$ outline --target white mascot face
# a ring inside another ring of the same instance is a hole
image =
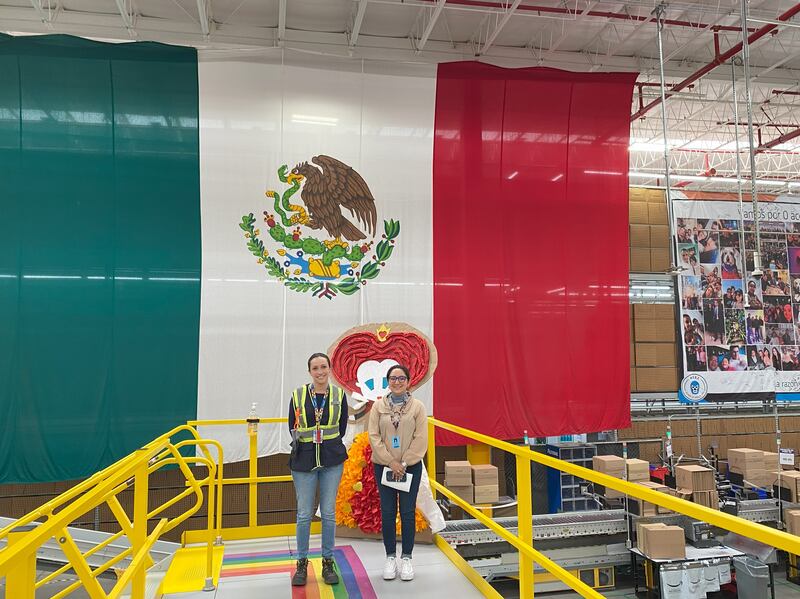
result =
[[[368,360],[359,365],[357,372],[358,386],[364,398],[374,401],[388,393],[388,383],[386,375],[390,367],[399,363],[392,359],[386,359],[379,362],[375,360]]]

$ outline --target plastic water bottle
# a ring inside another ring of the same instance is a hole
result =
[[[523,441],[524,445],[528,446],[529,444],[529,439],[527,430],[524,430],[523,433]]]
[[[259,419],[257,415],[257,402],[253,402],[249,411],[247,419],[247,424],[248,434],[253,435],[257,434]]]

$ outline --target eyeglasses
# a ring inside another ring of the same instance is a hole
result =
[[[404,382],[408,380],[408,377],[404,376],[391,376],[387,379],[391,382]]]

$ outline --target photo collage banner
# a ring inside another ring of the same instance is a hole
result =
[[[680,310],[679,334],[682,340],[684,375],[697,375],[706,381],[708,393],[706,400],[715,401],[772,399],[800,400],[800,205],[776,202],[764,203],[759,206],[759,224],[763,277],[753,277],[756,242],[752,206],[747,202],[741,215],[738,202],[722,201],[678,200],[673,202],[678,264],[683,270],[678,278],[677,290]]]

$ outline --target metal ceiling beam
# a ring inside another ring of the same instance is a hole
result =
[[[425,46],[445,5],[446,0],[436,0],[436,4],[429,16],[429,19],[422,34],[416,44],[415,50],[417,54],[421,53]]]
[[[480,54],[483,55],[487,53],[489,49],[508,22],[521,3],[521,0],[513,0],[513,2],[508,6],[504,15],[500,18],[491,34],[490,34],[481,50]]]
[[[349,38],[349,44],[352,48],[356,45],[367,7],[368,0],[360,0],[359,2],[357,11]]]
[[[52,29],[52,23],[53,17],[51,8],[48,1],[48,7],[46,9],[43,4],[43,0],[30,0],[33,7],[36,11],[42,23],[43,23]]]
[[[126,6],[126,0],[115,0],[118,10],[128,33],[131,37],[135,37],[136,32],[134,28],[134,19],[132,5],[131,6],[130,12]]]
[[[569,36],[569,32],[568,28],[564,28],[559,38],[554,42],[550,46],[540,59],[540,63],[550,58],[567,38]],[[577,16],[582,17],[586,16],[588,12],[598,4],[600,0],[595,0],[588,3],[584,10]]]
[[[286,20],[287,4],[287,0],[279,0],[278,23],[278,39],[279,43],[283,43],[285,39],[286,35]]]
[[[670,97],[671,92],[679,91],[702,77],[740,52],[743,46],[742,42],[739,42],[724,53],[720,54],[712,61],[679,83],[671,87],[665,97]],[[748,37],[748,42],[753,43],[778,27],[778,25],[770,24],[759,29]],[[632,115],[631,120],[637,120],[661,103],[661,99],[657,98]],[[800,12],[800,3],[799,2],[778,17],[778,21],[785,21],[789,19]]]
[[[209,6],[210,0],[197,0],[198,15],[202,32],[204,36],[209,36],[210,32],[210,23]]]

